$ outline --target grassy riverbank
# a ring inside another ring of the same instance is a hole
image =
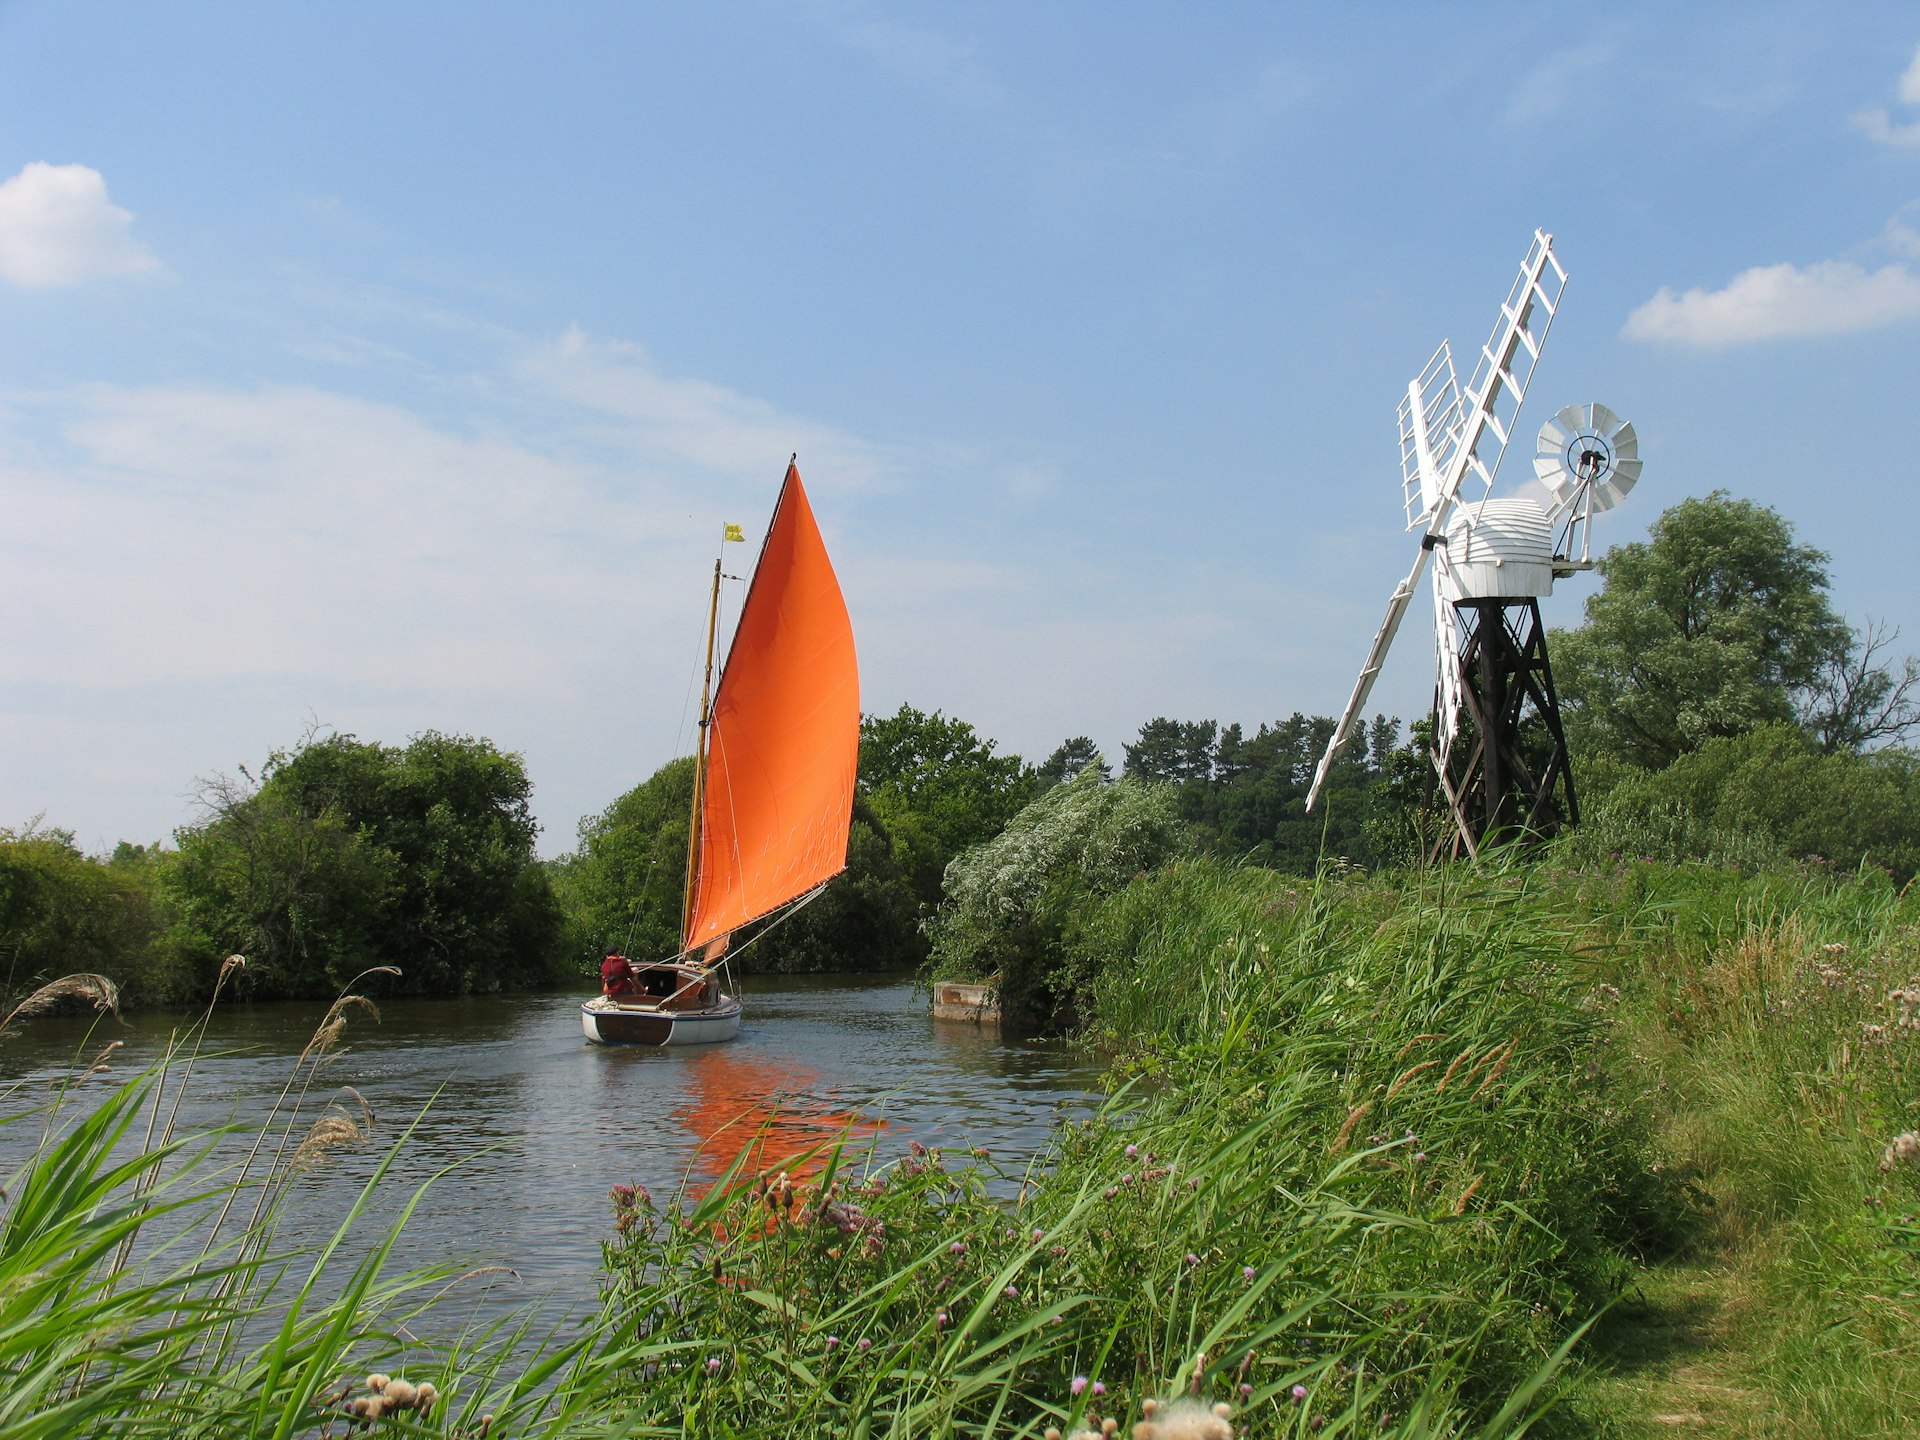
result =
[[[1920,1160],[1905,1159],[1920,1008],[1915,905],[1878,880],[1561,860],[1524,869],[1310,880],[1190,861],[1144,876],[1076,917],[1072,979],[1093,1037],[1114,1054],[1122,1088],[1098,1116],[1067,1131],[1007,1202],[986,1193],[993,1156],[853,1151],[790,1160],[694,1198],[615,1191],[605,1312],[593,1327],[529,1349],[523,1336],[441,1334],[428,1300],[450,1276],[387,1277],[388,1239],[343,1239],[319,1261],[274,1258],[272,1211],[302,1140],[350,1142],[345,1112],[276,1120],[252,1176],[209,1175],[162,1126],[140,1142],[182,1071],[67,1101],[35,1168],[8,1180],[0,1291],[8,1296],[0,1434],[341,1434],[370,1370],[434,1384],[435,1404],[396,1406],[379,1423],[400,1432],[515,1435],[1041,1434],[1183,1393],[1230,1404],[1243,1435],[1550,1435],[1890,1435],[1909,1433],[1920,1360]],[[121,1268],[118,1246],[160,1204],[182,1241]]]

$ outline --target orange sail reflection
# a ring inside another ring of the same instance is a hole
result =
[[[740,1179],[784,1169],[797,1179],[823,1170],[830,1148],[837,1142],[857,1149],[883,1132],[887,1122],[851,1109],[836,1109],[830,1098],[812,1093],[819,1077],[806,1068],[717,1047],[693,1065],[688,1098],[672,1115],[700,1144],[691,1169],[712,1183],[721,1180],[737,1162]]]

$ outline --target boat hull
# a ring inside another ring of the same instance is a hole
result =
[[[716,1005],[688,1010],[664,1010],[651,1005],[621,1002],[607,997],[597,997],[580,1005],[583,1034],[591,1042],[607,1045],[682,1046],[727,1042],[739,1036],[743,1005],[737,996],[722,995]]]

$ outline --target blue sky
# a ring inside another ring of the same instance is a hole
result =
[[[1910,547],[1920,509],[1912,419],[1920,370],[1920,15],[1911,4],[876,5],[0,4],[0,825],[43,814],[93,848],[162,837],[193,817],[194,778],[253,764],[316,724],[396,743],[425,728],[484,735],[527,758],[548,852],[570,845],[576,823],[686,746],[704,573],[723,520],[761,529],[788,453],[797,450],[856,618],[867,709],[944,708],[1031,759],[1080,732],[1117,751],[1153,715],[1256,722],[1339,708],[1411,542],[1400,525],[1394,405],[1440,338],[1477,348],[1537,225],[1572,273],[1505,475],[1524,477],[1532,432],[1563,404],[1600,399],[1636,422],[1647,464],[1641,487],[1596,540],[1634,540],[1666,504],[1719,487],[1775,506],[1831,556],[1839,608],[1920,632]],[[1429,642],[1411,619],[1373,705],[1411,719],[1430,697]],[[1583,585],[1562,585],[1551,621],[1575,623]]]

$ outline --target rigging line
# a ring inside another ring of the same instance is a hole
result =
[[[793,901],[771,922],[736,949],[732,948],[722,957],[720,964],[728,964],[735,955],[742,954],[820,897],[825,891],[836,874]]]

